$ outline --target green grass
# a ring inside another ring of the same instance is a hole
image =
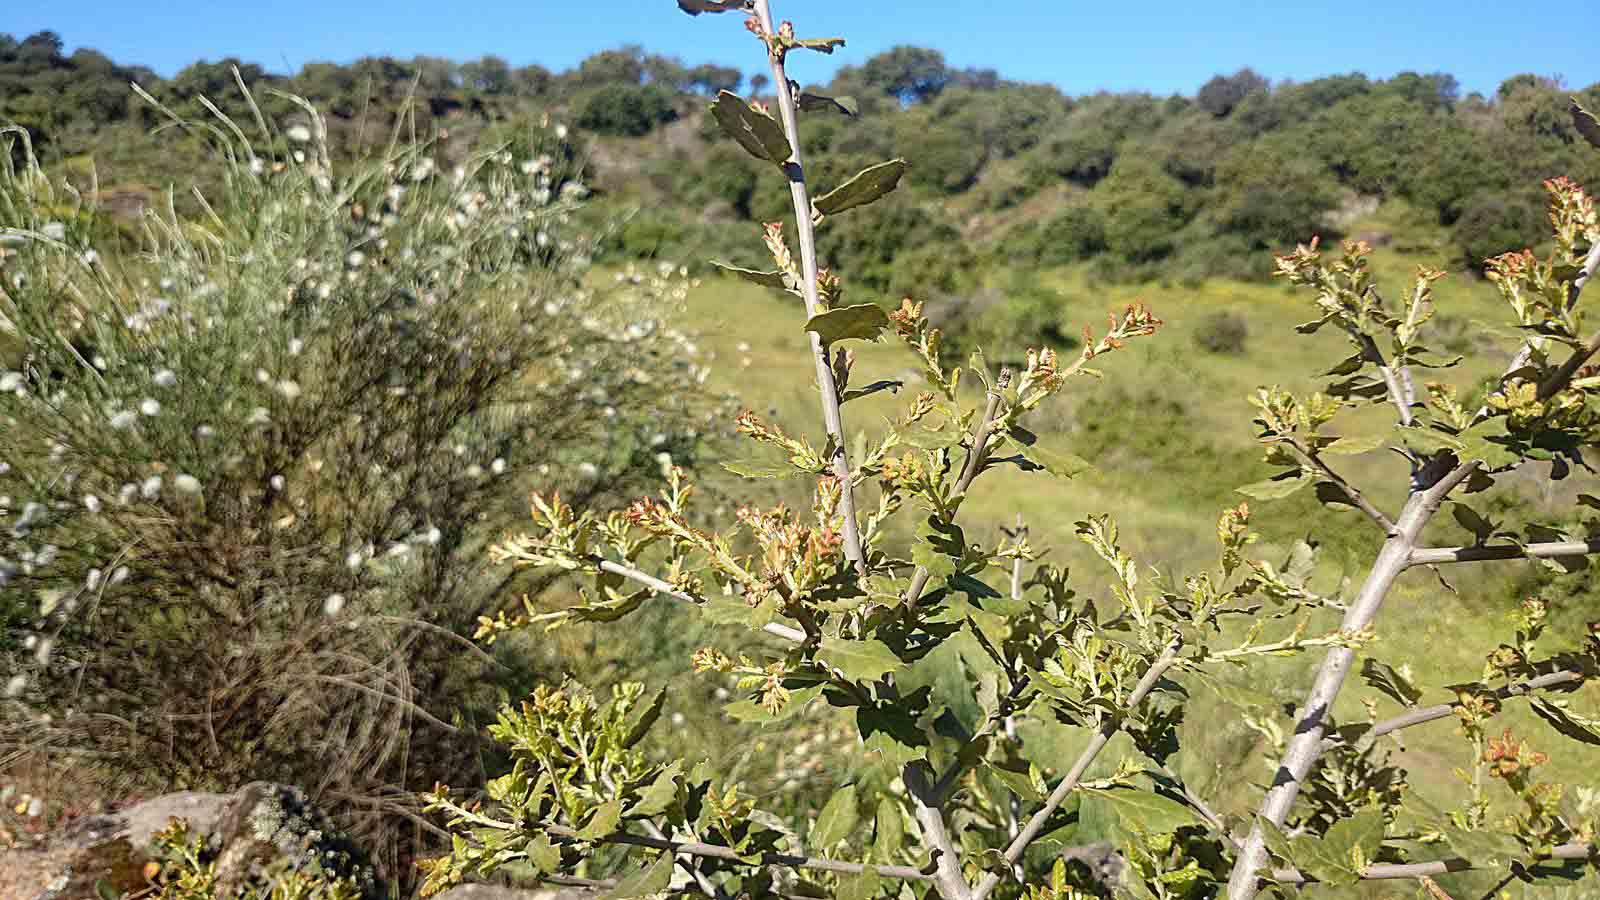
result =
[[[1304,337],[1293,326],[1314,317],[1309,296],[1275,284],[1209,282],[1199,285],[1097,285],[1077,268],[1045,273],[1046,284],[1059,292],[1066,333],[1104,326],[1106,313],[1136,300],[1146,301],[1167,324],[1161,333],[1097,362],[1104,379],[1080,378],[1038,418],[1044,438],[1095,462],[1095,470],[1071,482],[1007,469],[986,474],[961,514],[969,539],[989,542],[1020,512],[1038,545],[1052,548],[1052,558],[1070,563],[1078,591],[1099,591],[1107,576],[1073,537],[1074,523],[1089,513],[1114,512],[1131,554],[1175,578],[1215,565],[1215,516],[1243,498],[1233,488],[1271,475],[1254,440],[1247,397],[1259,386],[1278,384],[1303,394],[1321,384],[1314,375],[1350,353],[1347,342],[1333,329]],[[737,393],[747,405],[820,445],[822,428],[799,300],[738,282],[712,278],[691,293],[686,321],[713,356],[712,385]],[[1369,652],[1389,662],[1410,661],[1421,684],[1437,686],[1479,678],[1485,653],[1511,634],[1503,615],[1519,598],[1508,593],[1509,577],[1527,563],[1500,568],[1458,568],[1448,573],[1458,595],[1425,570],[1404,575],[1379,622],[1379,639]],[[1285,501],[1252,504],[1254,528],[1263,536],[1255,555],[1279,562],[1294,541],[1308,536],[1321,543],[1316,588],[1333,595],[1354,592],[1382,537],[1359,513],[1327,511],[1305,492]],[[1243,811],[1253,793],[1239,777],[1261,782],[1271,773],[1253,759],[1241,772],[1237,758],[1252,742],[1241,726],[1215,727],[1238,716],[1203,698],[1190,711],[1190,755],[1224,760],[1211,771],[1188,770],[1201,790],[1216,795],[1222,808]],[[1455,795],[1452,767],[1469,761],[1449,719],[1407,733],[1404,760],[1418,789],[1440,803]],[[1396,453],[1379,451],[1340,459],[1345,474],[1391,513],[1403,502],[1407,469]],[[1436,288],[1439,313],[1446,323],[1501,319],[1501,302],[1492,287],[1469,273],[1455,273]],[[1443,242],[1426,233],[1400,249],[1378,250],[1373,264],[1390,296],[1406,291],[1417,264],[1442,264]],[[1504,722],[1558,753],[1550,777],[1583,782],[1600,756],[1557,738],[1519,707]],[[1318,656],[1273,661],[1251,672],[1252,685],[1288,703],[1299,699]],[[894,344],[857,345],[854,383],[899,376],[919,390],[910,356]],[[1228,356],[1202,351],[1193,338],[1206,314],[1231,310],[1249,322],[1245,351]],[[905,395],[872,397],[845,407],[846,430],[876,436]],[[1504,364],[1495,349],[1439,376],[1468,389]],[[1390,406],[1376,405],[1340,418],[1344,434],[1377,434],[1393,420]],[[1379,696],[1354,678],[1336,710],[1345,722],[1366,718],[1361,699]],[[758,496],[774,490],[800,503],[804,484],[746,483]],[[1447,518],[1430,536],[1436,543],[1459,543],[1466,537]],[[1528,497],[1536,513],[1560,510],[1559,498]],[[990,361],[1020,358],[1020,347],[987,348]],[[1589,687],[1579,706],[1592,708],[1597,691]],[[1379,697],[1380,715],[1393,714],[1395,705]],[[1312,628],[1336,627],[1332,612]],[[1449,699],[1435,688],[1423,702]],[[1381,215],[1406,220],[1404,212],[1385,209]]]

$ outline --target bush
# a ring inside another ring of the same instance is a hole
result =
[[[1087,205],[1071,206],[1039,228],[1036,237],[1035,257],[1041,265],[1063,265],[1090,257],[1106,249],[1105,215],[1099,210]]]
[[[612,83],[599,88],[584,101],[576,120],[578,126],[604,135],[637,137],[647,134],[659,125],[675,120],[678,115],[672,103],[672,93],[662,86]]]
[[[659,470],[658,453],[684,457],[693,439],[643,413],[690,409],[697,369],[659,323],[682,284],[652,274],[600,292],[581,281],[590,241],[566,227],[578,188],[545,163],[561,154],[552,143],[525,157],[494,149],[470,157],[452,174],[415,146],[335,172],[315,137],[300,165],[231,146],[224,194],[209,197],[205,219],[147,216],[145,252],[127,261],[98,256],[68,194],[33,168],[0,171],[0,231],[19,235],[0,248],[0,322],[11,346],[0,367],[0,647],[8,675],[0,718],[0,758],[86,759],[105,790],[222,789],[259,778],[300,784],[367,835],[412,833],[393,813],[409,792],[475,769],[481,752],[472,738],[502,693],[525,682],[484,654],[459,652],[478,622],[545,582],[486,571],[483,544],[520,514],[515,498],[534,486],[563,486],[570,496],[609,497]]]
[[[1249,332],[1247,320],[1239,314],[1227,311],[1219,311],[1208,314],[1200,323],[1193,337],[1195,344],[1207,352],[1218,354],[1238,355],[1244,353]]]
[[[1463,262],[1474,269],[1482,269],[1486,260],[1507,252],[1528,248],[1539,240],[1545,224],[1545,217],[1539,205],[1529,197],[1486,192],[1474,196],[1464,204],[1462,213],[1456,224],[1454,236]]]

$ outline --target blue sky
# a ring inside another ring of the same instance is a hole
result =
[[[812,55],[792,67],[796,78],[821,81],[839,64],[855,63],[898,42],[938,48],[956,66],[992,67],[1008,78],[1053,82],[1072,94],[1101,89],[1190,93],[1213,74],[1249,65],[1276,81],[1358,70],[1379,77],[1405,70],[1451,72],[1465,89],[1490,93],[1503,78],[1523,71],[1562,76],[1575,89],[1600,81],[1600,55],[1594,51],[1593,26],[1572,3],[1469,0],[1401,0],[1397,2],[1204,2],[1084,3],[1077,0],[972,0],[776,1],[776,14],[798,20],[802,36],[845,36],[849,44],[831,59]],[[518,65],[534,62],[559,70],[598,50],[633,42],[689,62],[717,61],[753,72],[760,66],[756,49],[735,15],[689,17],[677,11],[672,0],[474,0],[462,3],[415,0],[253,0],[70,0],[54,3],[11,2],[0,13],[0,30],[20,36],[46,27],[61,33],[69,48],[94,46],[120,62],[145,64],[168,76],[191,60],[235,55],[275,71],[291,71],[312,60],[346,61],[365,54],[429,54],[465,60],[493,52]]]

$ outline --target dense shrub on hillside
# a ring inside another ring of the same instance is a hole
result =
[[[608,84],[598,89],[584,101],[577,117],[577,125],[607,136],[640,136],[648,133],[657,126],[676,119],[677,114],[672,104],[672,93],[658,85]]]
[[[1456,242],[1462,253],[1462,264],[1480,268],[1487,260],[1500,254],[1533,246],[1545,230],[1546,216],[1538,198],[1519,194],[1507,196],[1496,192],[1485,192],[1473,196],[1466,204],[1456,226]]]
[[[405,146],[354,167],[334,169],[315,123],[292,157],[275,160],[236,142],[203,218],[147,215],[144,253],[122,260],[95,251],[79,198],[31,167],[0,172],[0,598],[0,668],[8,674],[0,704],[0,760],[74,758],[113,787],[218,789],[261,778],[301,784],[333,809],[402,831],[392,812],[408,792],[468,771],[481,752],[473,737],[500,694],[530,674],[526,657],[513,670],[461,648],[478,623],[546,583],[484,570],[481,547],[515,518],[528,488],[561,488],[571,497],[612,497],[691,451],[698,368],[690,345],[661,321],[684,284],[654,271],[598,289],[583,279],[590,243],[569,221],[580,189],[553,166],[563,151],[543,135],[526,136],[516,152],[490,147],[453,170],[439,167],[427,147]]]

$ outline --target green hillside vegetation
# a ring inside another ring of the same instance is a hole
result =
[[[1404,200],[1420,222],[1445,228],[1451,266],[1475,267],[1489,255],[1539,240],[1544,223],[1539,182],[1559,174],[1592,183],[1600,165],[1581,149],[1566,110],[1569,92],[1596,106],[1600,85],[1577,90],[1531,73],[1506,80],[1492,96],[1463,95],[1450,75],[1406,73],[1381,81],[1355,73],[1275,86],[1249,69],[1215,77],[1191,97],[1119,92],[1070,97],[1051,86],[1010,81],[992,70],[956,70],[935,50],[900,46],[842,70],[820,92],[852,98],[857,115],[817,111],[803,138],[811,176],[824,186],[892,154],[909,160],[908,190],[830,234],[820,249],[826,262],[853,272],[856,284],[882,291],[948,294],[952,316],[976,318],[974,291],[992,272],[1091,260],[1097,277],[1124,280],[1264,276],[1270,251],[1310,237],[1357,234],[1356,220],[1374,204]],[[22,38],[0,35],[0,118],[24,126],[45,163],[85,177],[92,158],[101,190],[126,205],[166,184],[175,164],[200,160],[207,134],[157,144],[146,132],[164,119],[126,89],[131,80],[184,115],[203,116],[210,102],[241,123],[253,120],[231,71],[255,87],[269,117],[293,117],[298,111],[274,90],[302,95],[323,110],[340,153],[382,144],[396,126],[464,148],[481,133],[502,134],[543,116],[581,129],[590,186],[614,203],[607,210],[643,209],[623,227],[612,250],[626,256],[695,261],[722,249],[739,258],[729,225],[774,219],[787,201],[781,185],[758,184],[754,161],[716,139],[705,98],[724,88],[764,96],[767,80],[723,65],[692,65],[630,46],[595,54],[570,71],[511,65],[493,56],[462,63],[431,57],[368,57],[349,64],[311,63],[289,76],[233,59],[194,62],[169,80],[86,49],[64,56],[60,36],[43,32]]]

